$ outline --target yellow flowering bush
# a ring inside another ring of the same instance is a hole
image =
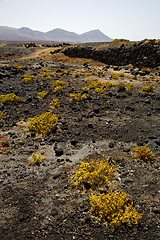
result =
[[[82,94],[81,96],[81,93],[78,93],[74,94],[70,94],[70,96],[71,98],[76,100],[77,101],[83,100],[87,98],[86,94]]]
[[[51,105],[55,108],[61,107],[60,106],[60,100],[58,99],[53,99]]]
[[[152,86],[154,85],[152,84],[147,87],[143,87],[141,90],[144,92],[149,92],[147,93],[152,92],[154,92],[152,91],[156,88]]]
[[[120,77],[124,77],[124,72],[119,72],[121,73],[111,73],[111,77],[114,79],[119,79]]]
[[[3,119],[5,116],[7,114],[2,111],[0,111],[0,119]]]
[[[51,132],[54,127],[56,126],[58,119],[58,117],[50,111],[51,112],[47,112],[40,115],[36,115],[35,117],[31,118],[29,118],[30,122],[29,126],[30,130],[36,132],[40,134],[41,133],[43,134],[41,135],[46,135]]]
[[[80,73],[78,72],[77,73],[76,71],[75,76],[77,79],[80,75]]]
[[[63,81],[59,80],[56,81],[52,83],[54,84],[52,85],[57,86],[63,86],[67,85],[67,83]]]
[[[89,80],[90,83],[89,88],[90,89],[94,89],[98,88],[103,85],[102,82],[101,82],[98,80]]]
[[[119,79],[120,75],[119,77],[119,74],[115,73],[111,73],[111,77],[114,79]]]
[[[146,71],[149,72],[151,71],[151,69],[147,67],[143,67],[142,66],[141,71],[146,72]]]
[[[16,93],[12,93],[10,94],[4,95],[0,95],[0,103],[11,102],[19,101],[19,97],[14,94]]]
[[[49,76],[49,73],[45,72],[44,72],[42,76],[46,78],[47,77]]]
[[[133,202],[129,205],[126,193],[122,192],[117,193],[111,192],[106,195],[105,194],[101,194],[99,198],[96,194],[90,197],[91,211],[93,214],[95,216],[100,220],[106,223],[107,227],[109,225],[114,229],[121,227],[125,229],[134,227],[134,226],[138,225],[138,221],[142,218],[142,214],[138,213],[133,207]]]
[[[48,156],[43,156],[42,158],[40,152],[37,156],[34,152],[32,155],[32,158],[29,158],[29,162],[34,165],[38,165]]]
[[[126,90],[130,90],[135,88],[137,87],[133,84],[129,84],[126,88]]]
[[[56,92],[61,91],[63,90],[63,86],[56,86],[55,89]]]
[[[56,86],[55,89],[56,92],[61,91],[63,90],[64,86],[68,85],[67,84],[66,82],[59,80],[56,81],[51,84],[54,86]]]
[[[47,93],[44,89],[44,91],[38,93],[37,95],[42,99],[46,98],[45,97],[48,93],[48,91]]]
[[[34,75],[24,75],[24,79],[23,77],[22,82],[24,81],[25,83],[30,82],[32,82],[35,77]]]
[[[107,160],[101,159],[93,160],[92,158],[89,163],[81,162],[81,164],[79,170],[79,172],[78,170],[73,178],[72,176],[73,184],[74,182],[77,186],[82,185],[82,186],[86,183],[90,185],[92,187],[90,188],[98,187],[104,185],[108,185],[113,178],[113,177],[117,172],[116,168],[110,161],[108,157]]]
[[[143,146],[141,147],[134,148],[135,153],[135,157],[139,159],[140,160],[147,162],[148,162],[152,161],[155,156],[155,154],[151,151],[149,147]]]

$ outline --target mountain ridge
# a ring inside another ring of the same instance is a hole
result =
[[[110,42],[112,39],[106,35],[98,29],[89,31],[81,34],[76,34],[78,33],[68,31],[60,28],[56,28],[50,31],[46,32],[42,32],[37,30],[33,30],[27,27],[16,28],[5,26],[0,26],[0,40],[7,41],[20,41],[18,40],[25,41],[48,41],[69,42],[77,43],[92,42]]]

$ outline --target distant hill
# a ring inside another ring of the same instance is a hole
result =
[[[112,39],[107,36],[99,30],[92,30],[88,32],[82,34],[78,34],[61,29],[57,28],[52,30],[45,33],[40,31],[35,31],[29,28],[25,27],[20,28],[20,29],[3,26],[0,26],[0,40],[13,41],[49,41],[68,42],[78,43],[91,42],[110,42]]]

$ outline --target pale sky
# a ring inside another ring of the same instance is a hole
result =
[[[24,27],[28,27],[34,30],[45,32],[58,28],[62,28],[62,29],[80,34],[91,30],[98,29],[111,38],[123,38],[131,40],[141,40],[145,38],[156,39],[160,39],[160,0],[0,0],[0,26],[6,26],[18,28]]]

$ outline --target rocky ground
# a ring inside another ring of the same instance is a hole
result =
[[[2,44],[0,48],[0,95],[15,93],[19,98],[18,102],[0,103],[0,110],[2,114],[0,121],[0,182],[1,186],[0,213],[0,238],[5,240],[26,239],[53,239],[57,240],[82,239],[119,239],[149,239],[160,239],[160,222],[159,218],[160,210],[159,204],[160,194],[160,179],[159,174],[160,166],[160,67],[148,69],[144,71],[130,64],[122,66],[107,65],[91,59],[75,58],[70,58],[60,52],[61,48],[35,47],[28,47]],[[87,191],[75,188],[71,183],[70,177],[74,175],[80,165],[81,161],[87,161],[101,157],[106,159],[108,155],[117,168],[118,174],[109,188],[114,191],[123,191],[127,193],[129,198],[133,200],[135,209],[143,215],[136,229],[129,232],[119,230],[113,232],[91,215],[89,199],[90,195]],[[58,118],[58,123],[51,133],[46,136],[32,132],[28,126],[30,118],[51,110]],[[155,155],[154,160],[150,163],[141,162],[136,160],[133,153],[133,147],[148,145]],[[95,79],[103,83],[109,82],[114,84],[102,93],[98,92],[93,88],[89,88],[89,84]],[[31,165],[28,160],[32,153],[39,153],[48,157],[38,166]],[[62,91],[55,91],[57,79],[66,83]],[[80,101],[71,98],[70,94],[85,94],[86,98]],[[21,81],[25,75],[34,75],[34,79],[30,82]],[[55,109],[51,104],[53,99],[59,99],[61,105]],[[144,92],[141,87],[154,86],[153,92]],[[41,99],[36,93],[44,91],[48,92],[45,98]],[[111,73],[122,74],[116,80]],[[127,88],[133,84],[134,88]]]

